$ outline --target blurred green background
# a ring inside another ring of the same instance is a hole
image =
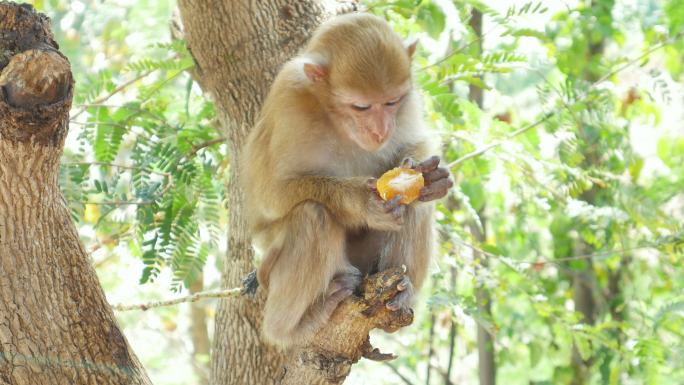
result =
[[[496,374],[499,384],[679,384],[684,384],[684,70],[684,0],[544,1],[399,0],[362,2],[367,9],[388,19],[401,35],[420,39],[414,74],[424,92],[427,123],[442,137],[444,159],[451,164],[456,188],[439,206],[439,243],[430,281],[422,292],[415,325],[394,335],[374,334],[374,344],[401,357],[389,363],[361,362],[345,384],[487,384],[478,377]],[[52,19],[57,42],[71,61],[77,85],[60,183],[111,303],[136,303],[219,287],[221,258],[225,253],[227,155],[216,128],[213,108],[187,73],[193,64],[182,42],[172,42],[170,28],[175,2],[140,0],[48,0],[31,2]],[[156,385],[206,384],[215,301],[117,314],[128,338]],[[494,360],[493,372],[478,369],[478,355]],[[478,331],[492,340],[478,341]]]

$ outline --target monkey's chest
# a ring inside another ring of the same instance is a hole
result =
[[[396,166],[398,161],[395,158],[394,154],[388,152],[372,153],[357,152],[355,153],[341,154],[335,153],[331,154],[332,161],[331,176],[344,177],[348,177],[369,176],[378,177],[383,173],[389,169]]]

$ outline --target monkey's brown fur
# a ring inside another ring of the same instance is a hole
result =
[[[249,135],[240,164],[248,219],[255,245],[263,251],[263,261],[258,272],[258,280],[268,292],[264,316],[264,336],[273,343],[285,347],[306,342],[327,319],[339,302],[349,295],[365,273],[372,269],[406,265],[408,278],[404,284],[404,291],[392,306],[409,306],[413,288],[419,288],[424,281],[433,243],[432,217],[434,204],[426,202],[417,202],[407,206],[381,202],[366,181],[398,165],[406,158],[422,160],[436,153],[434,136],[423,126],[419,96],[411,86],[410,61],[415,45],[405,46],[384,20],[365,14],[340,16],[321,27],[302,54],[286,64],[276,78],[263,107],[259,121]],[[369,137],[382,139],[384,133],[390,134],[374,151],[363,150],[357,142],[367,143]],[[449,183],[443,168],[426,181],[443,187]],[[425,200],[432,200],[444,195],[441,188],[429,193]],[[401,93],[400,103],[392,102]],[[360,94],[364,103],[355,102]]]

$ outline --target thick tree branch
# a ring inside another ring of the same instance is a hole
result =
[[[413,322],[413,312],[410,308],[397,311],[389,311],[385,305],[397,292],[396,287],[404,275],[403,268],[394,268],[376,274],[366,278],[360,288],[359,296],[352,296],[340,304],[329,321],[316,335],[313,341],[308,345],[297,349],[289,355],[279,384],[285,385],[318,384],[328,385],[341,384],[350,372],[351,366],[363,357],[380,361],[387,361],[395,356],[381,353],[372,347],[369,340],[369,332],[373,329],[382,329],[388,332],[393,332]]]

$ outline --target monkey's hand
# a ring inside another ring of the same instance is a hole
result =
[[[401,167],[409,168],[421,172],[425,181],[425,185],[421,190],[419,200],[425,202],[443,198],[447,194],[449,189],[453,186],[453,182],[450,177],[450,174],[447,168],[439,167],[440,159],[438,156],[433,156],[420,163],[416,164],[411,158],[406,158],[402,163]]]
[[[366,220],[369,227],[373,229],[391,231],[399,231],[403,223],[406,210],[406,206],[400,203],[401,199],[400,195],[386,202],[379,197],[377,190],[377,179],[373,178],[368,180],[367,185],[370,193],[367,205],[367,213]]]

